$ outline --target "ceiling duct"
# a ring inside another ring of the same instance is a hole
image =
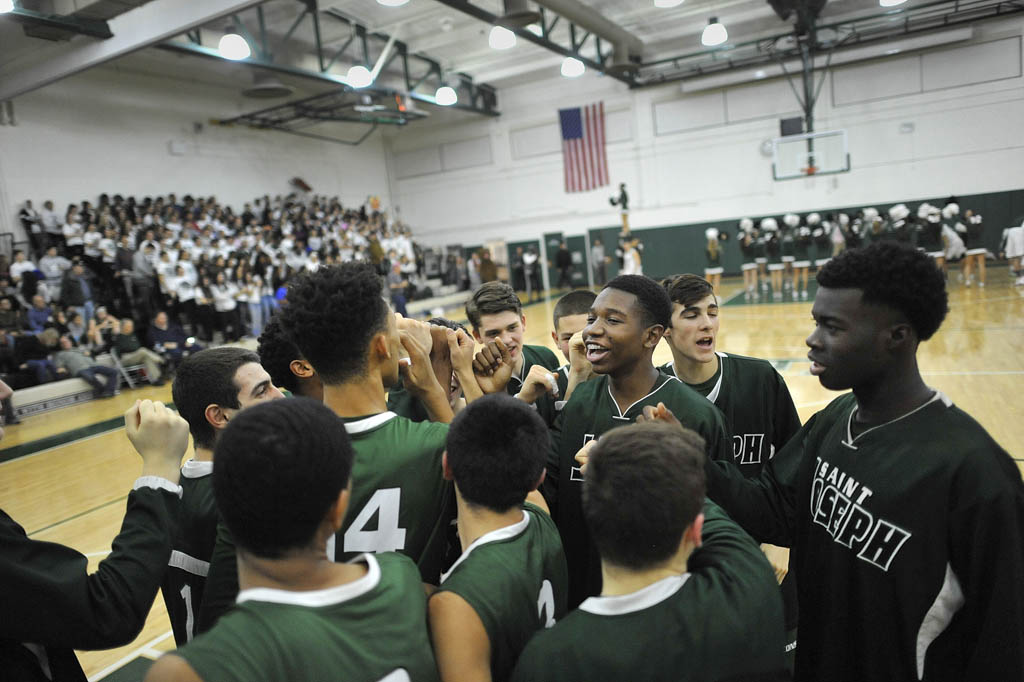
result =
[[[613,49],[612,56],[606,67],[606,71],[611,75],[628,77],[636,74],[639,69],[639,58],[635,59],[630,58],[628,47],[622,43],[615,43]]]
[[[618,57],[613,57],[613,62],[617,62],[628,69],[627,64],[631,64],[633,58],[641,59],[644,45],[639,38],[586,5],[576,0],[537,0],[537,4],[543,6],[577,25],[610,42],[615,46]]]
[[[508,29],[522,28],[528,25],[539,22],[541,18],[540,13],[528,6],[527,0],[503,0],[503,13],[496,23],[498,25]]]
[[[253,86],[243,90],[242,94],[247,97],[259,99],[268,99],[284,97],[291,95],[295,90],[291,87],[284,84],[271,74],[266,73],[256,72],[253,78]]]

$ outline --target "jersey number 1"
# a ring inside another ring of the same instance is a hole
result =
[[[406,530],[399,527],[399,517],[401,489],[397,488],[378,489],[355,518],[344,534],[344,552],[384,552],[404,549]],[[377,530],[364,530],[375,515],[377,516]]]
[[[550,581],[545,579],[542,584],[538,599],[538,616],[542,623],[544,628],[549,628],[555,625],[555,609],[553,587]]]
[[[186,641],[190,642],[194,636],[194,614],[192,602],[191,585],[185,584],[181,589],[180,593],[185,603],[186,609]]]

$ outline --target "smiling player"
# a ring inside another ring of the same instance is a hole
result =
[[[543,491],[561,533],[569,569],[571,608],[601,591],[600,563],[583,519],[580,494],[583,476],[574,458],[579,449],[613,427],[634,422],[645,406],[671,403],[686,426],[698,432],[705,439],[708,454],[716,458],[731,458],[722,417],[712,405],[673,377],[661,373],[652,364],[652,354],[670,321],[671,303],[665,291],[652,279],[638,275],[622,275],[609,282],[594,301],[588,315],[588,325],[583,331],[587,359],[597,376],[577,387],[552,430],[552,449]]]

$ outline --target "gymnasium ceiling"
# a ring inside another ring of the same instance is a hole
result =
[[[564,56],[520,36],[514,49],[498,51],[488,47],[489,23],[455,7],[462,3],[483,14],[502,15],[502,0],[411,0],[402,7],[386,7],[372,0],[319,0],[317,28],[309,11],[317,0],[268,0],[262,3],[248,2],[240,11],[201,23],[199,34],[179,35],[118,57],[107,65],[132,71],[179,77],[241,91],[250,85],[257,70],[250,64],[228,62],[213,55],[216,43],[232,15],[240,19],[248,33],[259,41],[259,6],[265,28],[267,55],[258,55],[264,65],[275,64],[274,77],[294,90],[289,98],[253,102],[253,110],[338,89],[337,81],[353,63],[363,61],[360,39],[349,41],[358,27],[367,31],[367,64],[371,67],[390,36],[406,46],[413,81],[435,69],[416,91],[432,96],[441,75],[465,74],[467,83],[491,85],[499,94],[494,110],[500,111],[500,89],[556,76]],[[657,8],[651,0],[583,0],[590,12],[599,14],[642,44],[641,67],[631,85],[640,86],[691,78],[759,60],[772,61],[771,53],[793,56],[793,17],[784,22],[765,0],[686,0],[675,8]],[[953,19],[966,22],[1024,10],[1024,2],[999,0],[912,0],[888,10],[879,7],[878,0],[829,0],[821,12],[817,23],[831,27],[818,34],[824,46],[846,39],[843,46],[865,40],[883,41],[899,35],[940,30]],[[23,34],[23,26],[0,18],[0,81],[13,65],[38,61],[39,47],[50,42]],[[104,8],[109,14],[154,11],[164,0],[98,0],[34,0],[35,6],[70,9],[88,15],[90,8]],[[391,61],[374,84],[383,91],[406,92],[408,84],[398,58]],[[700,33],[713,15],[728,28],[729,41],[718,49],[701,46]],[[553,45],[570,46],[569,19],[558,21],[546,36]],[[579,47],[579,56],[597,61],[597,43],[592,36]],[[100,38],[68,34],[64,45],[80,46]],[[201,16],[206,0],[175,0],[196,6],[195,16]],[[420,108],[444,116],[439,107],[426,103]],[[601,57],[608,57],[612,46],[605,40]],[[308,78],[319,73],[335,80]],[[21,6],[27,8],[33,0],[22,0]],[[321,51],[316,53],[318,27]],[[411,55],[427,57],[422,63]]]

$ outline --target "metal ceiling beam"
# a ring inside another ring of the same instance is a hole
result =
[[[160,42],[199,26],[259,4],[260,0],[205,0],[201,2],[182,2],[178,0],[155,0],[111,19],[108,24],[113,37],[98,41],[74,41],[70,43],[44,45],[21,58],[7,63],[0,67],[0,101],[8,100],[129,53]]]
[[[0,16],[29,27],[41,27],[63,31],[76,35],[83,35],[103,39],[111,38],[113,35],[107,22],[100,20],[60,16],[16,7],[9,12]]]
[[[544,17],[546,13],[542,10],[542,35],[539,36],[524,28],[510,29],[521,38],[562,56],[575,58],[581,61],[589,68],[603,73],[632,87],[635,85],[634,79],[628,74],[610,71],[605,63],[611,54],[606,55],[599,52],[597,61],[579,53],[578,49],[583,41],[579,41],[575,47],[561,45],[551,39],[551,31],[561,16],[556,16],[550,23],[546,22]],[[500,17],[465,0],[438,0],[440,3],[492,25],[496,25]],[[574,27],[571,32],[581,29],[584,34],[587,30],[565,18],[561,17],[568,23]]]

